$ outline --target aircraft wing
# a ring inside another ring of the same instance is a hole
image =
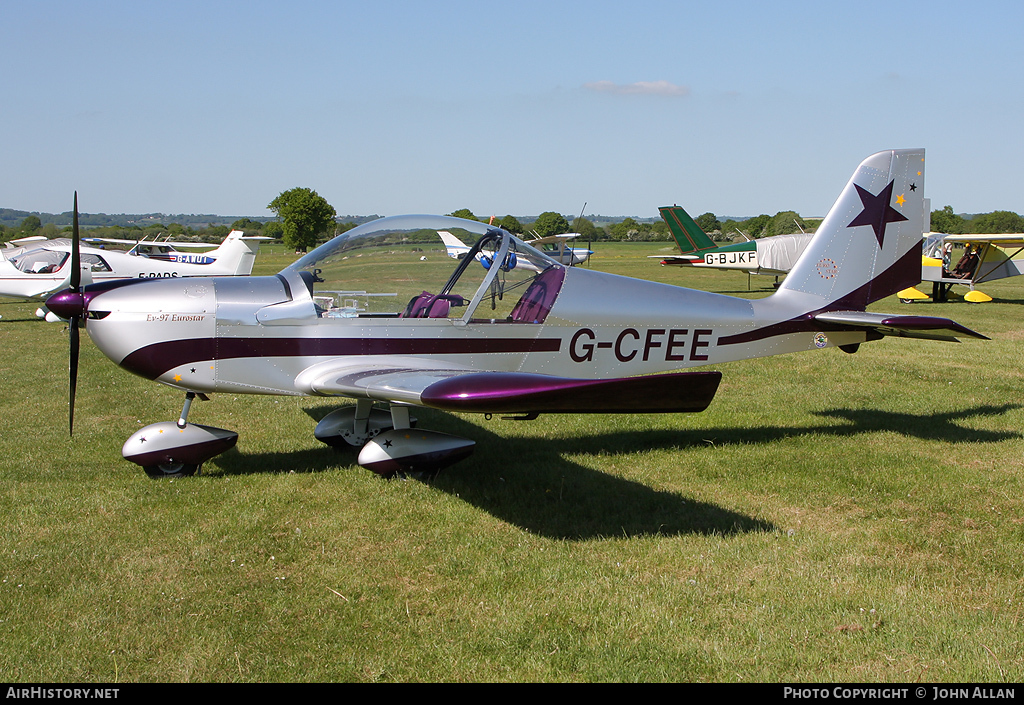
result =
[[[224,241],[218,243],[200,242],[182,242],[166,240],[135,240],[95,237],[85,237],[81,238],[82,242],[118,244],[134,246],[140,244],[167,246],[184,249],[189,248],[202,249],[200,248],[214,249],[220,246]],[[250,240],[273,240],[268,236],[252,236],[238,235],[235,239]],[[242,231],[232,231],[229,236],[234,235]]]
[[[317,366],[299,376],[298,385],[315,394],[366,397],[381,401],[402,402],[456,412],[497,413],[644,413],[697,412],[706,409],[716,393],[721,377],[718,371],[685,372],[602,380],[569,378],[533,373],[418,367],[355,365],[340,362],[327,367]]]
[[[815,314],[814,320],[824,323],[871,330],[880,335],[958,342],[958,336],[969,337],[988,340],[987,336],[977,333],[949,319],[936,317],[886,314],[857,311],[834,311]]]
[[[11,240],[4,245],[9,248],[10,248],[28,243],[42,241],[46,241],[47,237],[40,235],[36,236],[30,236]]]
[[[169,245],[177,249],[200,248],[217,248],[224,244],[224,242],[218,243],[190,242],[164,242],[162,241],[158,244],[165,245]],[[267,236],[240,236],[234,239],[243,240],[273,240],[274,238]]]
[[[81,238],[82,242],[91,243],[101,243],[127,245],[136,245],[143,244],[147,245],[168,246],[176,248],[216,248],[221,243],[187,242],[157,241],[155,240],[130,240],[111,238],[89,237],[87,238]]]
[[[577,233],[566,233],[549,236],[535,238],[527,242],[532,246],[535,246],[552,243],[565,242],[572,239],[578,238],[581,234]]]
[[[966,234],[944,235],[943,242],[972,243],[989,243],[996,246],[1003,247],[1024,247],[1024,234],[1018,233],[1011,233],[1007,234]]]

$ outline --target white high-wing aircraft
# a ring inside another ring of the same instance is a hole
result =
[[[129,251],[80,246],[80,259],[82,275],[86,283],[125,279],[171,278],[239,275],[250,275],[260,240],[269,238],[244,235],[242,231],[232,231],[219,246],[199,243],[180,243],[92,238],[86,241],[133,245]],[[72,238],[27,238],[10,243],[17,246],[0,249],[0,296],[43,299],[68,286],[71,275]],[[181,252],[185,248],[207,249],[207,252]],[[45,316],[47,311],[41,308],[36,315]]]
[[[969,287],[963,299],[973,304],[991,301],[992,297],[977,289],[978,285],[1005,278],[1024,274],[1024,260],[1014,258],[1024,250],[1024,234],[954,234],[928,233],[924,236],[922,259],[922,280],[932,283],[932,301],[945,302],[953,285],[961,285]],[[903,303],[930,298],[914,286],[897,293]],[[955,264],[950,260],[953,244],[964,245],[964,251]]]
[[[866,312],[865,306],[920,281],[920,250],[924,219],[924,150],[882,151],[862,161],[794,268],[772,296],[750,300],[561,265],[506,231],[476,222],[440,216],[403,216],[379,219],[342,234],[304,256],[275,276],[95,284],[82,288],[79,280],[47,301],[56,313],[71,320],[71,418],[77,374],[78,319],[101,351],[124,369],[186,392],[180,420],[152,424],[132,434],[121,453],[152,476],[192,475],[208,459],[236,444],[237,433],[188,422],[193,397],[213,392],[351,397],[356,403],[332,412],[319,423],[314,435],[329,444],[361,447],[357,462],[383,475],[415,471],[433,472],[470,454],[474,441],[412,427],[410,407],[536,418],[540,413],[617,413],[698,412],[707,407],[719,387],[720,371],[692,369],[738,360],[836,347],[853,354],[863,343],[891,336],[954,341],[958,336],[986,338],[948,319]],[[468,232],[482,236],[460,260],[423,261],[401,242],[412,232]],[[333,290],[355,299],[363,292],[386,294],[335,307],[327,298]]]
[[[580,233],[566,233],[543,237],[536,236],[526,243],[540,250],[560,263],[568,265],[580,265],[588,261],[593,251],[587,248],[570,246],[570,241],[580,237]]]
[[[578,237],[580,233],[567,233],[544,237],[536,237],[525,242],[531,246],[541,251],[549,257],[562,264],[569,265],[577,265],[585,263],[593,253],[590,249],[569,247],[569,241]],[[444,243],[449,257],[456,259],[462,259],[469,252],[470,247],[457,237],[446,231],[439,231],[438,234]]]

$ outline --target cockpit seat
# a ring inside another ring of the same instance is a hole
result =
[[[462,296],[449,294],[445,295],[433,295],[426,291],[413,297],[400,317],[405,318],[446,318],[452,305],[457,306],[464,306],[464,300]]]
[[[527,323],[543,323],[551,309],[564,281],[564,268],[556,266],[551,266],[535,278],[512,310],[509,319],[514,322]]]

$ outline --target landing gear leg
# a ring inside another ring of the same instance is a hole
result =
[[[181,415],[177,423],[178,427],[183,429],[187,424],[187,417],[191,407],[191,405],[196,396],[195,392],[190,391],[186,392],[186,396]]]
[[[407,429],[416,425],[416,419],[410,416],[408,406],[392,404],[390,412],[374,407],[372,399],[358,399],[354,408],[350,406],[335,410],[326,416],[317,424],[314,435],[319,441],[336,448],[359,447],[382,432],[395,428]]]
[[[407,429],[412,428],[409,407],[401,404],[390,404],[390,410],[392,421],[393,429],[398,430]]]

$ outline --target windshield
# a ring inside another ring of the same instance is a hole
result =
[[[526,322],[541,322],[544,317],[525,312],[524,295],[541,273],[546,273],[546,300],[531,308],[549,310],[556,293],[564,272],[559,264],[503,230],[479,222],[444,216],[398,216],[374,220],[335,238],[302,257],[282,273],[299,273],[311,287],[318,314],[324,318],[377,317],[451,319]],[[530,299],[539,297],[536,286]]]
[[[938,259],[942,259],[943,255],[943,242],[945,235],[940,233],[930,233],[925,236],[923,243],[923,250],[924,256]]]

